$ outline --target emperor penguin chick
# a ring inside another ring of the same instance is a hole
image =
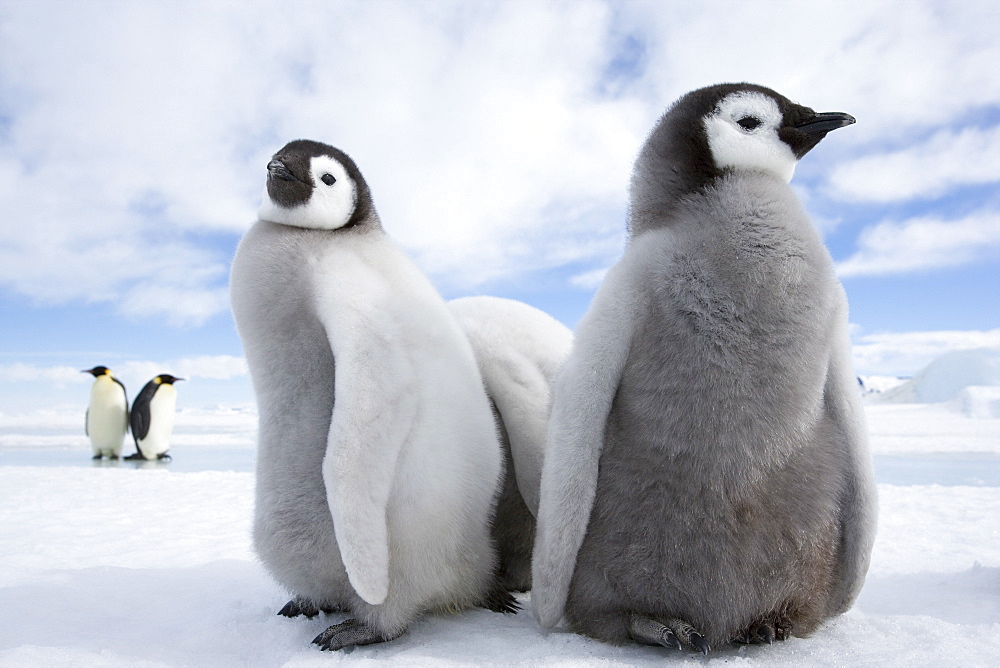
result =
[[[431,283],[385,235],[368,186],[352,159],[335,147],[299,139],[279,150],[268,164],[267,186],[258,220],[241,241],[231,269],[231,302],[253,381],[259,413],[254,543],[257,554],[273,577],[295,595],[281,614],[310,616],[321,610],[344,610],[354,617],[325,631],[313,642],[330,650],[394,639],[423,611],[453,609],[480,604],[498,610],[511,610],[515,599],[496,585],[496,552],[490,534],[490,521],[499,489],[502,457],[493,417],[470,344]]]
[[[169,460],[170,439],[174,425],[176,408],[176,390],[172,384],[185,379],[166,374],[160,374],[147,382],[135,399],[130,416],[130,424],[137,451],[125,458],[131,460]]]
[[[85,417],[85,432],[91,442],[94,460],[99,460],[105,457],[112,459],[119,459],[129,424],[129,416],[127,394],[124,385],[113,375],[111,370],[104,366],[96,366],[81,373],[89,373],[95,377],[91,387],[89,404]]]
[[[845,611],[857,596],[868,568],[876,525],[876,493],[859,395],[851,368],[846,299],[823,243],[788,184],[797,162],[830,131],[855,122],[848,114],[813,112],[764,87],[727,83],[684,95],[656,124],[636,160],[630,187],[629,238],[622,259],[610,270],[576,332],[574,348],[556,383],[543,475],[533,567],[533,606],[541,626],[552,627],[564,616],[573,630],[611,643],[636,642],[702,650],[730,642],[765,642],[812,633],[825,618]]]
[[[487,393],[492,403],[503,445],[506,464],[503,484],[492,527],[500,559],[501,582],[506,589],[523,592],[531,588],[531,562],[546,431],[551,400],[551,386],[571,347],[572,331],[541,310],[515,300],[484,296],[459,298],[448,302],[449,309],[462,327],[472,345]]]

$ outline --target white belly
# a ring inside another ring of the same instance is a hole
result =
[[[146,437],[137,441],[143,455],[148,459],[153,459],[169,449],[171,436],[175,418],[176,398],[176,390],[170,384],[163,384],[158,389],[150,403],[150,426]]]
[[[127,412],[126,401],[123,389],[106,375],[96,379],[92,386],[87,418],[87,431],[95,454],[102,454],[106,456],[120,456],[127,427]]]

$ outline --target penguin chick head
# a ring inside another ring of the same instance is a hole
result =
[[[81,370],[82,373],[88,373],[92,374],[96,378],[105,375],[111,376],[112,374],[111,370],[104,366],[96,366],[90,369]]]
[[[186,380],[182,378],[175,377],[169,374],[160,374],[153,379],[153,382],[158,385],[163,384],[172,385],[174,382]]]
[[[294,140],[274,154],[267,166],[267,181],[259,218],[267,221],[305,228],[333,230],[369,223],[378,224],[368,187],[358,168],[350,157],[335,147],[309,140]]]
[[[715,166],[720,170],[735,169],[747,169],[768,172],[786,181],[791,181],[797,161],[822,140],[829,131],[856,122],[852,116],[838,112],[818,113],[809,108],[794,103],[773,91],[759,87],[744,86],[725,94],[703,120],[708,147]]]
[[[663,114],[649,135],[635,162],[630,187],[629,229],[633,235],[663,223],[665,214],[686,197],[704,191],[723,175],[736,171],[754,171],[787,181],[791,179],[797,162],[832,130],[855,122],[855,118],[843,113],[820,113],[795,103],[767,87],[746,83],[716,85],[692,91],[683,96]]]

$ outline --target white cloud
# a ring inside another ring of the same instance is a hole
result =
[[[810,161],[833,150],[829,144],[862,146],[886,139],[911,136],[914,130],[952,123],[972,110],[1000,105],[1000,89],[996,64],[1000,59],[1000,43],[994,34],[1000,11],[995,3],[981,2],[945,3],[930,1],[844,3],[832,12],[827,5],[790,0],[775,0],[763,4],[708,0],[696,3],[663,3],[652,0],[641,3],[625,3],[622,8],[628,28],[649,37],[649,61],[656,64],[646,69],[643,81],[660,101],[709,82],[749,80],[767,85],[816,110],[850,112],[858,118],[858,125],[833,136]]]
[[[923,143],[898,151],[867,156],[840,163],[829,178],[834,196],[852,200],[879,202],[915,199],[930,199],[939,197],[958,186],[1000,182],[1000,126],[986,129],[968,128],[959,131],[945,130],[938,132]]]
[[[175,359],[173,366],[181,376],[188,377],[218,380],[228,380],[234,378],[245,377],[249,375],[247,364],[244,358],[227,355],[214,355]]]
[[[949,352],[985,348],[1000,348],[1000,328],[986,331],[963,331],[895,332],[882,332],[854,335],[852,349],[855,368],[859,374],[879,374],[905,376],[913,375],[935,359]]]
[[[70,385],[78,385],[86,383],[94,378],[89,375],[83,374],[82,370],[67,366],[41,366],[24,363],[14,363],[10,364],[0,364],[0,379],[7,383],[33,383],[37,382],[51,384],[61,388]]]
[[[87,364],[102,363],[111,368],[115,376],[125,385],[130,402],[135,398],[143,386],[156,375],[167,373],[186,379],[178,389],[180,407],[214,407],[252,402],[253,396],[249,373],[244,358],[230,355],[204,355],[161,360],[133,360],[117,358],[113,355],[96,356],[90,353],[80,353],[81,359],[86,358]],[[93,377],[77,368],[64,365],[19,363],[0,364],[0,416],[56,408],[78,412],[82,418],[82,412],[86,406]]]
[[[226,234],[233,238],[251,223],[259,200],[267,156],[287,140],[304,136],[333,143],[354,156],[369,181],[386,228],[440,284],[468,289],[489,279],[511,279],[571,262],[604,263],[621,234],[631,162],[648,129],[666,106],[689,89],[724,80],[757,80],[818,109],[850,111],[860,123],[808,158],[821,166],[886,138],[898,141],[918,129],[944,126],[978,108],[1000,104],[1000,45],[994,35],[996,12],[989,3],[960,3],[943,12],[936,3],[870,2],[837,9],[793,1],[759,5],[724,3],[613,3],[594,0],[572,3],[429,3],[389,2],[300,3],[290,12],[285,3],[6,3],[0,12],[0,208],[6,217],[0,236],[0,285],[37,299],[111,301],[126,315],[195,326],[225,308]],[[639,43],[637,65],[609,71],[622,42]]]
[[[996,256],[1000,250],[1000,213],[984,212],[957,220],[949,221],[930,217],[912,219],[901,223],[889,221],[877,224],[864,230],[858,240],[858,250],[849,258],[837,264],[837,273],[842,277],[895,274],[954,266]]]
[[[576,287],[584,289],[592,289],[597,287],[601,284],[609,269],[603,268],[586,272],[572,276],[569,280],[570,284]]]
[[[169,373],[189,379],[227,380],[249,376],[244,358],[230,355],[203,355],[162,361],[148,360],[130,360],[118,361],[110,367],[117,378],[130,380],[133,384],[139,382],[144,383],[160,373]],[[32,382],[49,383],[61,386],[88,384],[94,378],[74,367],[63,365],[50,366],[20,363],[0,364],[0,377],[4,382],[15,383]]]
[[[126,379],[138,389],[143,384],[157,375],[167,373],[183,378],[188,381],[201,379],[212,380],[228,380],[249,377],[248,369],[243,358],[227,355],[214,355],[179,358],[163,361],[141,360],[130,360],[117,364],[114,368],[115,373],[124,380]]]

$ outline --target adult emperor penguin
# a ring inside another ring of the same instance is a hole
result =
[[[617,644],[628,641],[702,650],[732,641],[763,642],[811,633],[825,618],[847,610],[859,592],[868,567],[876,523],[876,493],[859,395],[851,369],[846,300],[828,253],[788,184],[796,163],[830,131],[855,122],[847,113],[816,113],[762,86],[728,83],[697,90],[682,97],[656,124],[636,159],[630,187],[629,239],[622,259],[609,272],[577,330],[573,351],[556,383],[543,476],[533,568],[533,606],[541,626],[553,627],[563,615],[575,631]]]
[[[497,297],[477,296],[457,299],[448,302],[449,309],[461,325],[473,348],[486,390],[492,402],[505,454],[505,475],[493,525],[493,534],[500,557],[501,581],[506,589],[526,592],[531,586],[530,572],[545,438],[551,399],[551,386],[572,345],[572,331],[543,311],[522,302]]]
[[[324,650],[380,642],[397,638],[418,615],[428,610],[450,610],[480,604],[499,610],[513,609],[514,597],[499,588],[490,522],[499,487],[502,457],[493,417],[470,344],[431,283],[385,235],[367,183],[351,158],[335,147],[299,139],[281,148],[267,165],[268,177],[259,219],[241,240],[231,271],[231,302],[257,397],[259,420],[254,538],[256,551],[268,571],[296,597],[280,612],[289,616],[335,610],[348,611],[353,617],[324,631],[313,641]]]
[[[130,424],[137,451],[125,458],[131,460],[151,460],[170,459],[168,451],[175,419],[176,403],[176,389],[172,386],[175,382],[185,380],[168,374],[161,374],[148,381],[134,400],[130,418]]]
[[[125,435],[128,429],[129,417],[127,395],[124,385],[113,375],[111,370],[103,365],[80,371],[93,375],[95,379],[91,387],[89,404],[85,418],[85,432],[91,442],[94,460],[99,460],[105,457],[118,460],[121,454]]]

